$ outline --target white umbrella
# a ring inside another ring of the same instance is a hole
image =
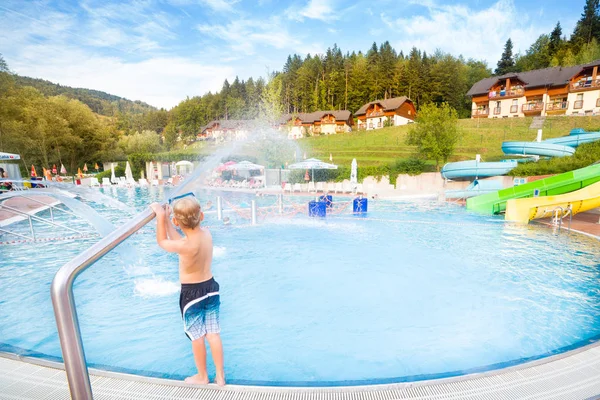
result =
[[[131,167],[128,161],[126,163],[125,175],[128,182],[133,182],[136,180],[134,180],[132,172]]]
[[[114,167],[114,163],[111,163],[111,183],[115,183],[114,184],[118,183],[117,179],[116,179]]]
[[[21,155],[8,153],[2,152],[0,152],[0,160],[19,160]]]
[[[188,174],[192,172],[194,168],[194,164],[192,162],[185,160],[183,160],[176,163],[175,162],[175,167],[179,175],[185,175],[180,171],[185,170],[185,174]]]
[[[314,158],[310,158],[297,163],[292,164],[288,165],[288,169],[311,169],[312,173],[312,179],[314,182],[314,169],[337,169],[338,167],[337,165],[326,163],[320,160]]]
[[[350,183],[353,190],[355,190],[357,187],[357,162],[354,158],[351,164],[351,170]]]

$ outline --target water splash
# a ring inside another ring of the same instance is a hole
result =
[[[134,280],[134,294],[145,298],[169,296],[179,292],[180,288],[179,283],[166,280],[160,277],[147,278]]]

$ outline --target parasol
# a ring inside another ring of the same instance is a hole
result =
[[[306,169],[306,170],[310,169],[312,172],[312,179],[314,182],[314,170],[327,169],[338,169],[337,165],[326,163],[320,160],[313,158],[296,163],[288,165],[288,169]]]

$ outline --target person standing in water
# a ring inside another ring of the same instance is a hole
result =
[[[170,221],[170,207],[163,208],[159,203],[150,204],[150,208],[155,212],[157,221],[156,237],[159,246],[165,250],[179,255],[179,276],[181,284],[180,307],[184,324],[184,331],[192,343],[192,349],[198,373],[185,379],[185,383],[198,384],[209,384],[209,379],[206,367],[206,353],[205,340],[209,343],[216,370],[216,376],[215,383],[221,386],[225,386],[224,361],[222,342],[220,336],[219,311],[220,304],[219,285],[215,280],[211,271],[213,248],[212,236],[208,229],[199,226],[204,217],[199,204],[195,197],[184,197],[175,201],[173,207],[173,217]],[[183,237],[178,233],[175,227],[180,227],[184,235]]]

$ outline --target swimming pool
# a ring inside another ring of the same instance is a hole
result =
[[[214,273],[221,286],[222,301],[221,316],[228,382],[235,383],[286,385],[336,385],[401,381],[446,376],[507,365],[586,343],[600,335],[600,270],[597,240],[580,235],[554,235],[551,230],[536,226],[522,227],[504,223],[501,219],[469,214],[460,207],[432,202],[371,202],[366,218],[344,214],[321,220],[301,216],[269,219],[251,227],[235,217],[233,226],[220,225],[213,214],[208,214],[206,223],[211,226],[215,245]],[[121,251],[107,256],[79,277],[74,288],[87,360],[92,365],[156,376],[180,378],[194,373],[194,367],[189,342],[182,331],[179,313],[176,257],[161,252],[155,245],[153,223],[119,247]],[[56,269],[95,240],[3,246],[0,264],[0,340],[6,349],[25,349],[47,356],[61,356],[49,294],[50,283]],[[138,209],[163,194],[158,190],[109,190],[108,192]],[[114,223],[124,220],[123,212],[95,205],[96,209]],[[249,203],[251,196],[225,195],[232,204]],[[258,198],[263,205],[275,203],[273,198]],[[215,196],[199,192],[203,203]]]

